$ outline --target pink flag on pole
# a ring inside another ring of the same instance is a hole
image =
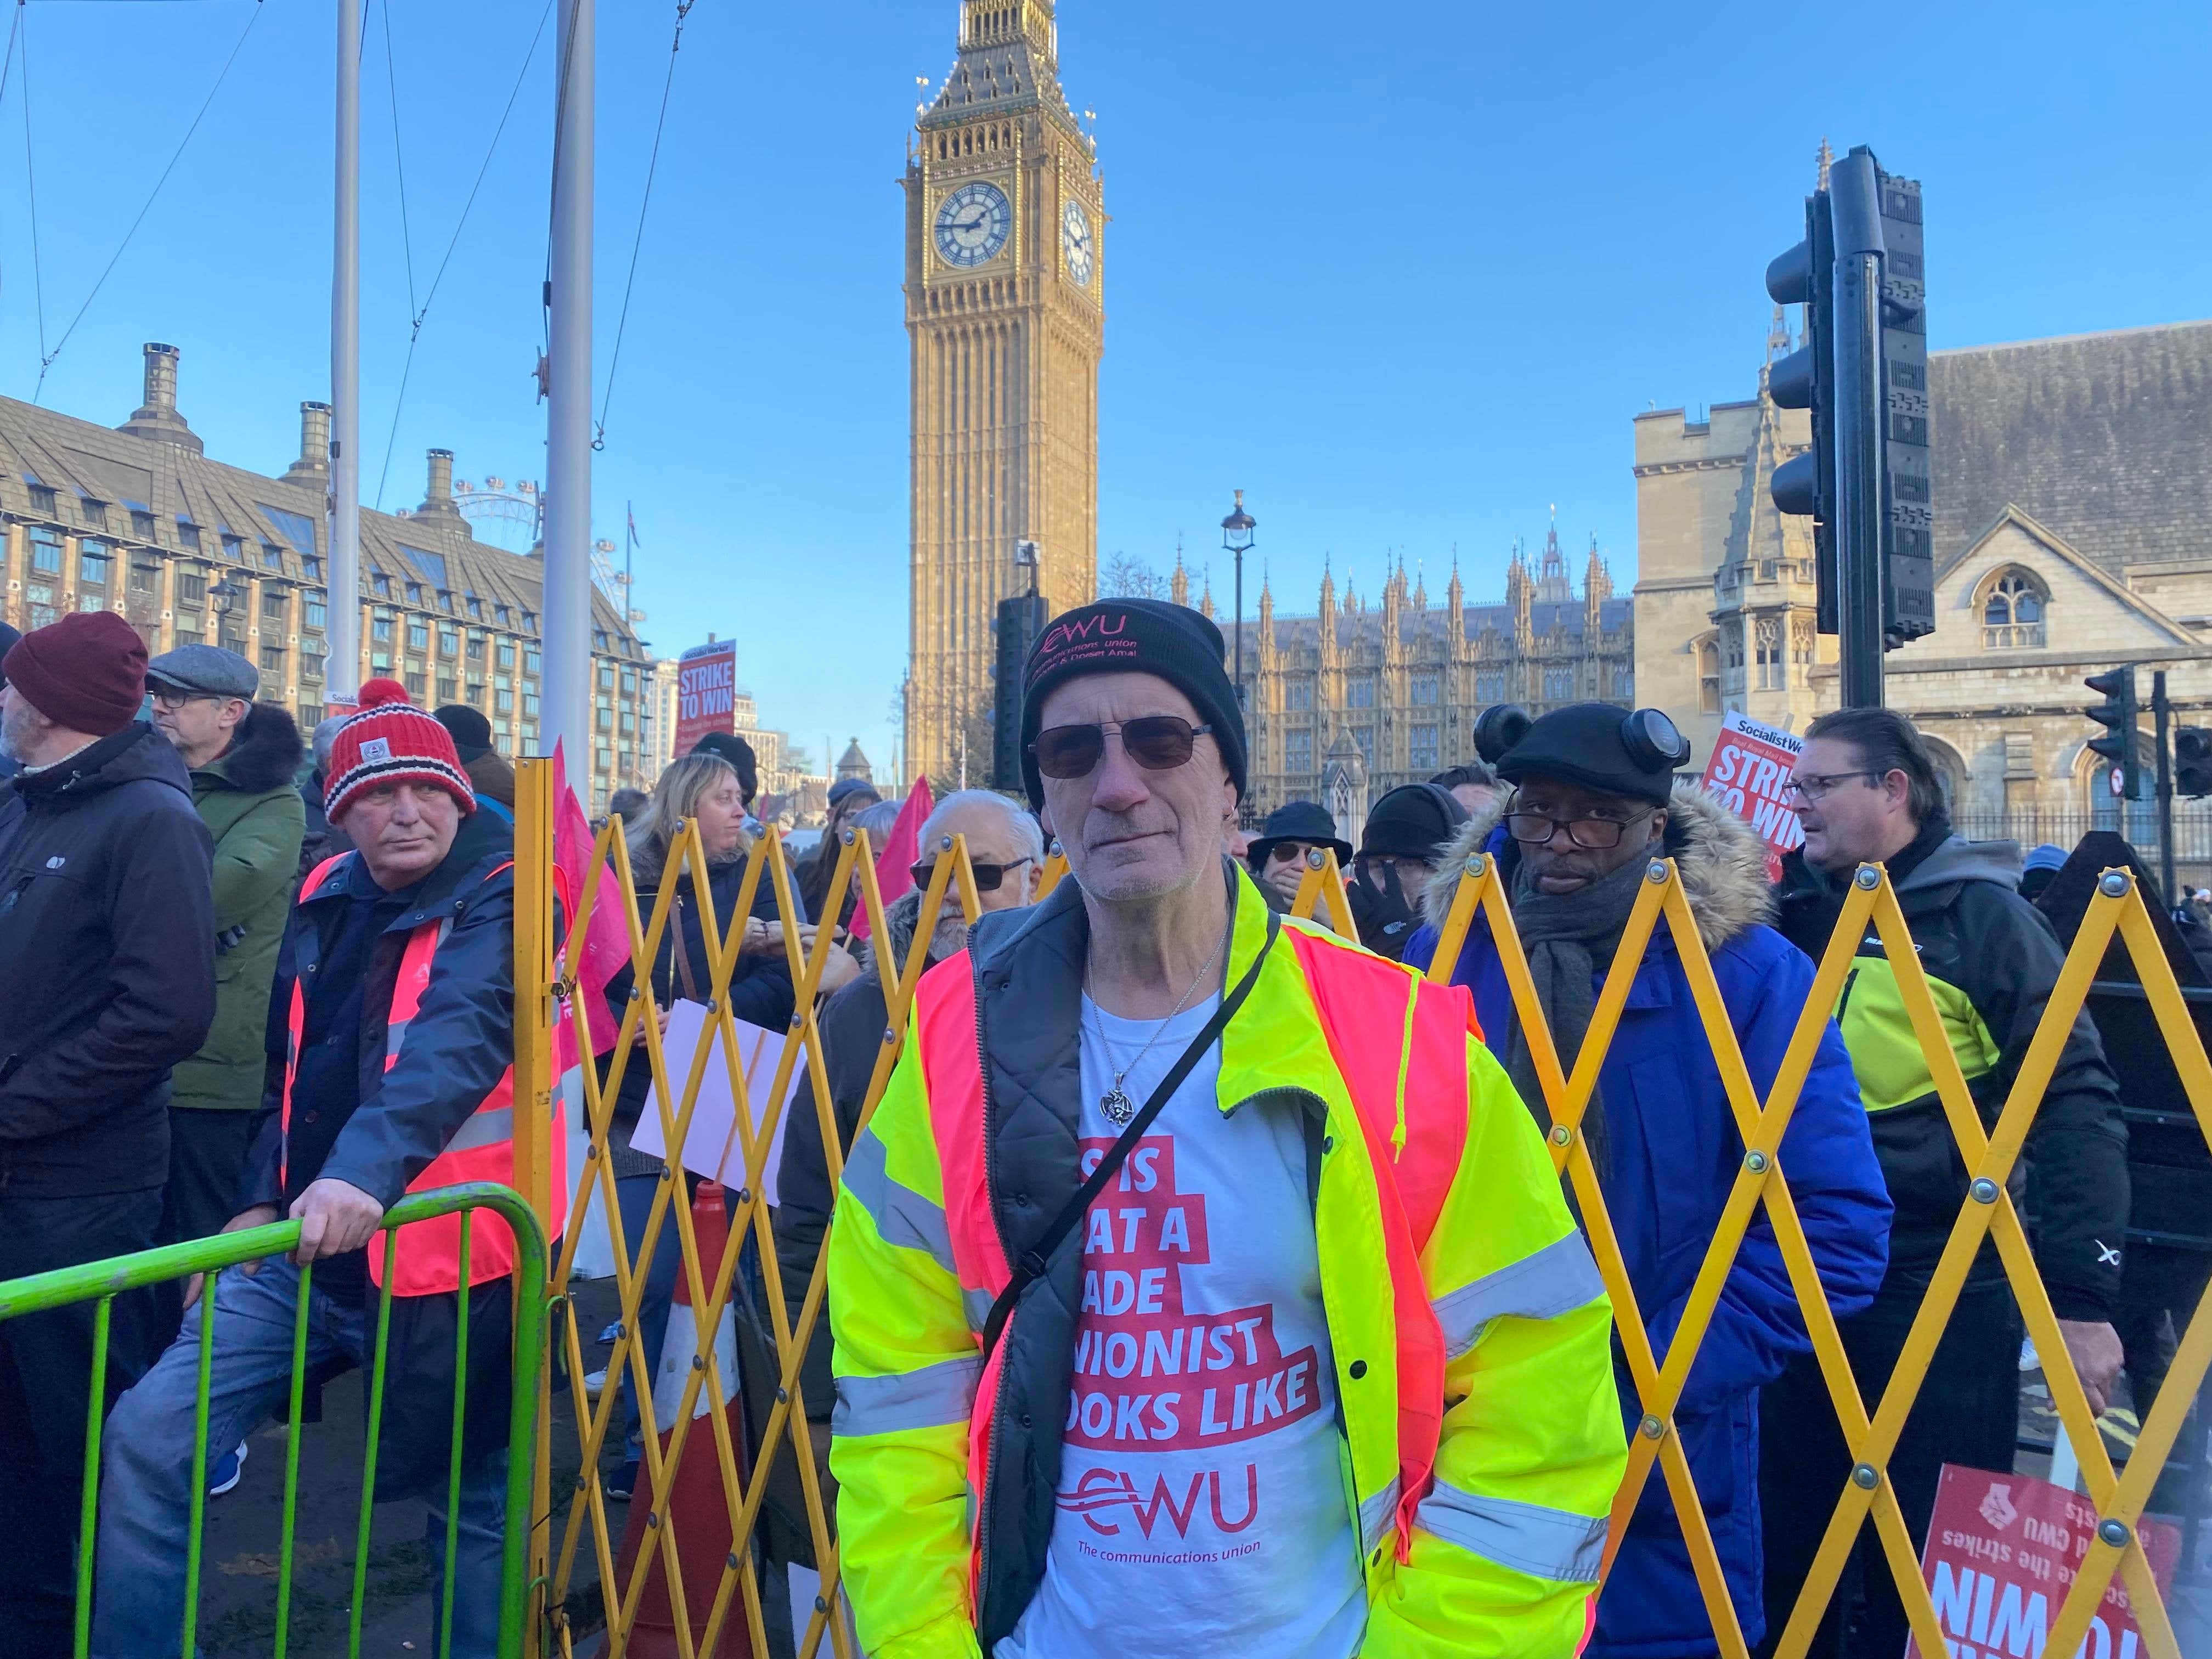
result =
[[[921,775],[905,799],[877,859],[877,878],[883,902],[886,908],[914,886],[910,868],[920,859],[920,830],[934,806],[928,778]],[[864,907],[856,910],[850,933],[854,939],[866,939],[869,934],[868,919]]]
[[[591,920],[580,946],[572,939],[567,946],[597,1054],[611,1048],[620,1030],[604,994],[608,981],[629,959],[629,934],[622,916],[616,877],[611,866],[603,865]],[[556,777],[555,858],[574,904],[581,903],[587,866],[595,843],[587,816],[566,777],[563,744],[557,739],[553,757]]]

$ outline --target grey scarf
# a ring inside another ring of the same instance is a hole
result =
[[[1525,861],[1514,872],[1511,910],[1528,963],[1538,1002],[1553,1039],[1563,1074],[1571,1075],[1595,1012],[1596,976],[1609,969],[1645,877],[1648,860],[1639,857],[1576,893],[1555,896],[1540,893]],[[1531,1049],[1516,1010],[1511,1019],[1505,1064],[1509,1076],[1540,1126],[1550,1128],[1551,1115],[1535,1071]],[[1594,1088],[1581,1125],[1594,1165],[1601,1176],[1607,1170],[1607,1138],[1601,1091]]]

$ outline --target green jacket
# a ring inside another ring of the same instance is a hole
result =
[[[291,715],[272,704],[257,703],[226,753],[191,773],[195,804],[214,842],[213,886],[216,952],[216,1015],[208,1039],[198,1054],[173,1068],[172,1104],[177,1108],[236,1110],[258,1109],[263,1101],[269,1003],[279,948],[291,904],[305,823],[304,808],[294,781],[304,749]]]

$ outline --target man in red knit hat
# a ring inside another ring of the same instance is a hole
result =
[[[511,826],[477,805],[448,731],[389,680],[363,685],[360,709],[337,733],[326,771],[325,811],[356,849],[318,866],[304,883],[280,957],[273,1000],[273,1117],[249,1165],[247,1204],[231,1229],[264,1224],[288,1212],[302,1224],[294,1255],[223,1272],[211,1289],[216,1311],[206,1444],[228,1449],[262,1421],[289,1390],[297,1299],[306,1292],[307,1364],[315,1371],[372,1364],[380,1289],[392,1296],[377,1496],[423,1498],[434,1599],[444,1580],[456,1322],[466,1289],[470,1337],[453,1619],[453,1652],[489,1656],[497,1648],[505,1492],[512,1240],[503,1223],[478,1218],[464,1286],[457,1222],[423,1222],[401,1230],[390,1261],[378,1228],[403,1193],[475,1180],[511,1180],[513,1149],[513,844]],[[114,1659],[175,1654],[180,1629],[194,1459],[192,1426],[204,1297],[167,1353],[118,1405],[106,1441],[94,1652]]]
[[[0,661],[0,744],[21,769],[0,786],[0,1280],[123,1255],[153,1244],[169,1169],[169,1068],[201,1048],[216,1011],[210,843],[179,753],[137,715],[143,700],[146,653],[139,635],[118,614],[77,612],[21,637]],[[88,1409],[95,1308],[90,1302],[0,1322],[0,1531],[16,1557],[0,1581],[0,1652],[64,1653],[70,1646],[76,1506]],[[133,1381],[149,1357],[150,1299],[129,1294],[114,1302],[107,1376],[110,1397]]]

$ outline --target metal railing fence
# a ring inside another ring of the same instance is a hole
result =
[[[213,1277],[228,1267],[287,1254],[299,1243],[301,1223],[289,1220],[0,1283],[0,1322],[88,1302],[96,1304],[83,1476],[79,1500],[74,1654],[86,1659],[90,1643],[105,1400],[113,1304],[117,1297],[195,1276],[205,1276],[199,1330],[185,1604],[179,1651],[197,1651],[208,1480],[210,1389],[216,1342]],[[385,1289],[380,1292],[346,1649],[349,1659],[359,1659],[368,1572],[395,1255],[399,1231],[410,1224],[457,1213],[460,1218],[460,1273],[466,1281],[476,1212],[489,1209],[508,1224],[516,1239],[511,1406],[499,1659],[522,1659],[528,1601],[529,1474],[539,1437],[536,1410],[540,1391],[546,1245],[537,1218],[513,1189],[489,1183],[471,1183],[409,1196],[389,1210],[382,1224]],[[276,1597],[274,1659],[284,1659],[290,1641],[303,1401],[307,1382],[308,1304],[314,1267],[299,1269],[289,1408]],[[447,1650],[453,1616],[469,1341],[466,1297],[462,1297],[455,1341],[456,1391],[448,1482],[444,1580],[439,1589],[440,1651]]]

